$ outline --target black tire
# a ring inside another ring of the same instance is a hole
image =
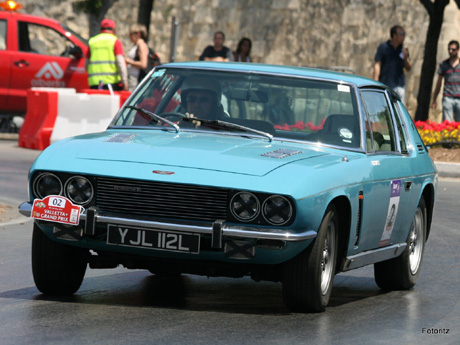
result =
[[[83,249],[58,243],[51,240],[42,232],[38,226],[34,223],[32,242],[32,271],[35,284],[39,291],[44,294],[57,295],[70,295],[76,292],[81,285],[86,271],[88,251]]]
[[[316,238],[312,244],[304,251],[285,265],[282,286],[284,303],[291,311],[298,312],[323,312],[328,304],[331,294],[335,272],[337,258],[338,242],[338,216],[334,206],[330,205],[327,210],[323,219]]]
[[[19,129],[16,124],[13,120],[14,117],[12,116],[7,116],[9,115],[2,116],[0,113],[0,133],[18,133],[19,131]]]
[[[425,201],[422,195],[417,207],[407,241],[407,245],[403,253],[398,257],[374,264],[374,275],[377,285],[384,290],[409,290],[415,285],[420,272],[425,246],[427,231],[427,211]]]

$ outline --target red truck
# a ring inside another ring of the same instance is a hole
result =
[[[26,99],[27,89],[34,87],[51,87],[83,89],[88,88],[88,80],[85,65],[85,58],[88,48],[87,40],[56,20],[24,14],[16,12],[23,6],[13,1],[0,2],[0,122],[3,122],[3,126],[10,126],[10,120],[15,115],[24,115],[26,111]]]

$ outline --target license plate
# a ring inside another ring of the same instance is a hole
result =
[[[108,225],[107,239],[107,243],[111,245],[117,245],[133,247],[140,247],[150,249],[198,254],[200,247],[200,235],[196,234],[158,230],[135,228],[117,225]]]

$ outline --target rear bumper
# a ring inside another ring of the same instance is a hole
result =
[[[206,224],[202,224],[183,222],[178,222],[172,223],[161,221],[138,219],[99,211],[96,207],[90,207],[85,212],[80,215],[80,224],[84,224],[84,229],[83,233],[86,235],[95,235],[96,224],[113,224],[159,230],[165,230],[212,235],[212,248],[222,248],[222,237],[239,238],[247,238],[265,240],[275,240],[291,242],[296,242],[308,240],[315,238],[317,234],[315,230],[308,230],[298,233],[294,233],[284,229],[261,227],[253,227],[229,225],[221,220]],[[19,207],[19,213],[30,218],[32,209],[32,204],[28,202],[23,202]]]

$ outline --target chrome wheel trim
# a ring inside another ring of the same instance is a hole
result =
[[[333,271],[335,256],[336,256],[335,249],[335,231],[336,231],[334,223],[330,221],[327,227],[326,235],[324,240],[324,244],[322,250],[321,265],[321,292],[323,296],[327,294],[331,283],[334,272]]]
[[[424,243],[423,239],[424,223],[423,214],[421,208],[417,208],[414,218],[413,224],[410,232],[408,245],[409,249],[409,262],[411,274],[415,275],[419,268],[421,262]]]

